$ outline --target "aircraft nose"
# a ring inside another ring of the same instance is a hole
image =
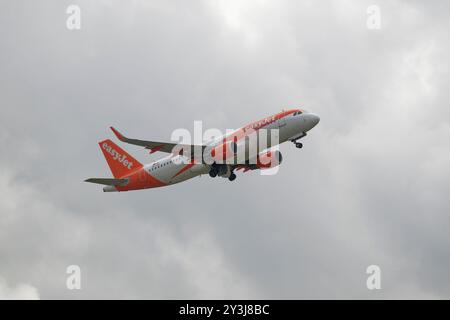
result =
[[[314,114],[311,113],[310,116],[311,120],[310,120],[312,124],[312,127],[316,126],[319,122],[320,121],[320,117],[318,115]]]
[[[320,120],[320,117],[317,115],[313,113],[308,113],[304,115],[305,117],[305,121],[307,125],[307,130],[310,130],[318,124]]]

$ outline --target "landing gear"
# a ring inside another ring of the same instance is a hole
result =
[[[215,169],[211,169],[209,173],[210,177],[214,178],[215,177],[216,177],[218,173]]]
[[[229,180],[229,181],[233,181],[236,179],[236,175],[233,171],[230,166],[223,164],[217,165],[219,164],[213,164],[210,169],[209,174],[210,177],[214,178],[218,176],[226,178],[227,176]]]
[[[296,148],[300,148],[299,149],[303,147],[303,144],[297,141],[300,139],[306,136],[306,132],[304,132],[299,136],[298,136],[290,141],[293,142],[295,144]]]

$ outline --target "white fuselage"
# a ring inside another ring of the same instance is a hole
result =
[[[210,165],[202,163],[186,164],[190,160],[181,155],[174,155],[172,154],[168,156],[151,163],[144,166],[144,169],[152,176],[167,185],[178,183],[195,177],[203,174],[207,174],[210,170]],[[306,112],[298,113],[294,112],[275,120],[265,125],[259,127],[258,130],[262,128],[269,130],[272,129],[279,129],[279,143],[296,140],[302,137],[319,122],[319,117],[314,114]],[[214,140],[219,142],[223,137]],[[213,143],[211,140],[209,143]]]

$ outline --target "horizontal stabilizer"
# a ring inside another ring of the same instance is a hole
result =
[[[90,179],[86,179],[85,182],[95,183],[104,185],[115,186],[120,186],[125,185],[128,183],[128,179],[124,179],[106,178],[88,178]]]

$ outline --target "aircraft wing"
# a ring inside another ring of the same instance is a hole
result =
[[[202,151],[205,146],[197,145],[188,145],[172,143],[152,141],[143,140],[135,139],[128,138],[123,135],[112,126],[111,129],[120,141],[127,143],[144,147],[147,149],[150,149],[150,154],[158,151],[162,152],[171,153],[178,153],[182,149],[187,150],[191,149],[191,155],[193,155],[196,147],[201,148]],[[174,151],[175,146],[178,148]]]

